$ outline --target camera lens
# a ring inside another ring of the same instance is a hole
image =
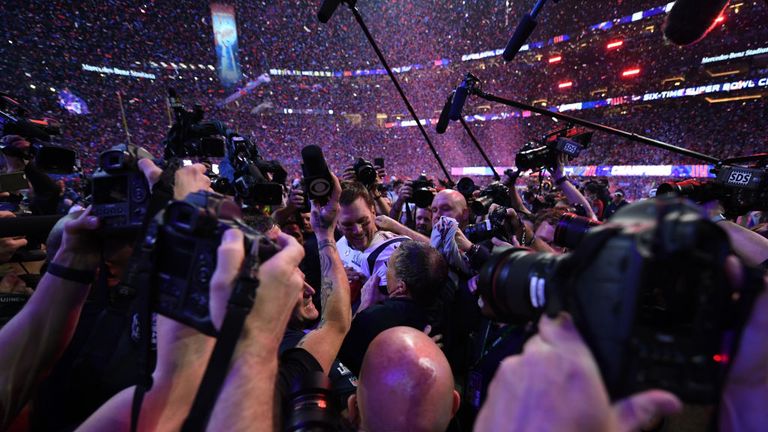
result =
[[[366,185],[370,185],[374,183],[376,179],[377,174],[374,168],[371,165],[367,164],[358,168],[356,174],[357,180]]]
[[[525,249],[508,248],[494,254],[481,270],[478,285],[479,292],[484,301],[488,304],[498,320],[506,322],[527,322],[539,316],[543,310],[553,291],[551,281],[558,263],[562,260],[562,256],[545,253],[535,253]]]
[[[336,418],[332,405],[331,388],[330,378],[319,372],[311,372],[294,381],[290,397],[290,417],[285,430],[292,432],[327,431],[335,430]]]
[[[553,240],[555,245],[571,249],[576,248],[590,228],[601,225],[601,222],[584,217],[571,213],[565,213],[560,219],[555,229]]]

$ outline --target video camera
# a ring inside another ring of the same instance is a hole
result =
[[[201,105],[194,105],[192,112],[185,109],[174,88],[168,88],[168,102],[174,113],[175,122],[170,129],[164,142],[164,160],[189,156],[194,157],[225,157],[227,134],[226,126],[222,122],[216,121],[202,122],[204,111]]]
[[[734,217],[741,215],[749,211],[768,211],[768,153],[754,155],[730,159],[721,162],[711,171],[717,175],[713,181],[702,181],[691,179],[678,182],[670,182],[661,184],[657,189],[657,195],[673,193],[686,197],[697,203],[719,200],[723,207],[727,216]],[[752,167],[735,166],[734,163],[752,162]]]
[[[282,203],[283,197],[283,185],[286,181],[287,173],[283,167],[276,161],[267,161],[261,157],[256,146],[245,137],[231,133],[227,141],[228,149],[228,158],[234,170],[234,180],[231,187],[235,195],[247,205],[278,205]]]
[[[725,261],[730,251],[728,237],[722,229],[702,215],[698,208],[678,198],[664,197],[639,202],[620,209],[607,224],[590,229],[573,253],[557,255],[516,248],[497,249],[480,272],[479,292],[495,318],[509,322],[528,322],[544,312],[551,317],[562,311],[569,312],[595,357],[610,395],[615,399],[649,388],[662,388],[673,392],[687,402],[710,403],[717,400],[728,364],[738,346],[739,334],[748,316],[755,297],[762,287],[762,272],[747,268],[742,286],[730,286],[725,271]]]
[[[0,137],[7,135],[18,135],[29,141],[32,146],[28,149],[24,150],[11,146],[5,145],[0,149],[5,155],[28,160],[34,160],[35,166],[43,172],[58,174],[71,174],[76,170],[77,162],[77,155],[75,151],[52,143],[52,136],[61,135],[61,125],[55,120],[47,118],[39,119],[26,118],[26,111],[19,102],[15,100],[5,93],[0,92]]]
[[[147,214],[151,191],[147,180],[137,165],[139,160],[145,158],[151,159],[152,155],[142,148],[128,145],[118,145],[109,150],[102,152],[99,157],[99,167],[91,178],[92,192],[92,215],[99,217],[103,229],[107,231],[122,230],[139,230],[143,225]]]
[[[260,263],[270,258],[277,250],[277,246],[262,234],[246,225],[241,219],[240,207],[232,200],[218,193],[201,191],[189,194],[183,201],[174,201],[156,215],[148,227],[139,256],[135,255],[123,280],[124,288],[132,292],[144,288],[137,281],[149,274],[151,308],[163,315],[190,326],[208,335],[217,335],[210,317],[209,304],[210,281],[216,266],[217,250],[224,232],[230,228],[239,228],[245,234],[245,250],[250,251],[244,264],[255,271]],[[255,293],[239,292],[235,289],[229,302],[252,303]]]
[[[587,148],[592,138],[593,132],[585,129],[570,126],[563,129],[548,133],[538,142],[529,142],[523,146],[516,156],[515,161],[518,170],[523,171],[531,170],[536,171],[554,167],[557,162],[557,158],[559,154],[566,154],[572,159],[578,156],[583,149]]]

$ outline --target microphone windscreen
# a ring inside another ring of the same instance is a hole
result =
[[[716,20],[723,12],[728,5],[729,0],[677,0],[666,19],[664,26],[664,35],[668,40],[677,45],[688,45],[698,41],[705,37],[717,24]]]
[[[442,134],[446,131],[449,121],[449,116],[455,91],[449,95],[446,101],[442,110],[436,126],[436,131],[438,134]]]
[[[317,15],[318,19],[321,23],[327,23],[334,13],[337,8],[341,2],[341,0],[324,0]]]
[[[462,111],[467,97],[468,91],[466,86],[462,84],[461,86],[457,87],[454,94],[449,115],[450,120],[458,121],[461,117]]]
[[[301,152],[305,169],[308,174],[313,176],[318,175],[322,175],[326,173],[328,169],[322,150],[318,145],[308,145],[303,148]]]
[[[505,61],[511,61],[519,51],[531,35],[537,24],[534,18],[530,14],[526,14],[519,23],[514,34],[510,39],[503,53],[503,57]]]
[[[323,199],[327,197],[331,194],[333,186],[333,182],[325,159],[321,148],[316,145],[307,145],[302,150],[302,156],[303,162],[302,166],[306,191],[311,199]]]

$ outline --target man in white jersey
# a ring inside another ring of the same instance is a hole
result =
[[[342,261],[348,270],[348,274],[359,274],[361,278],[366,279],[378,274],[381,286],[386,286],[386,264],[390,256],[400,243],[409,238],[386,231],[378,230],[375,222],[376,214],[373,200],[365,186],[357,182],[343,182],[340,200],[340,212],[337,227],[343,236],[336,244]],[[357,297],[353,291],[352,298]],[[363,281],[356,285],[361,286]]]

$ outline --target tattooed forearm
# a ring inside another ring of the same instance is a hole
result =
[[[318,243],[321,272],[321,307],[323,315],[325,315],[327,302],[334,288],[333,283],[333,262],[330,254],[336,254],[337,251],[334,239],[322,239]]]
[[[324,239],[318,241],[318,249],[321,253],[322,256],[322,253],[323,249],[327,248],[331,248],[335,251],[337,250],[335,240],[333,239]]]

